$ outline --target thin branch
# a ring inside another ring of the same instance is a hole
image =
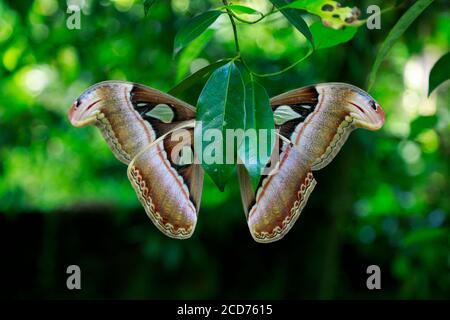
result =
[[[240,53],[240,49],[239,42],[238,38],[237,31],[236,23],[235,23],[232,11],[230,9],[226,8],[227,13],[229,17],[230,21],[232,25],[234,38],[237,54],[239,57]],[[223,0],[224,5],[227,6],[228,4],[228,0]]]
[[[276,6],[272,6],[272,9],[267,13],[266,14],[260,13],[261,14],[260,18],[257,19],[252,21],[241,18],[233,12],[231,12],[231,13],[235,19],[243,23],[248,24],[255,24],[261,21],[267,17],[273,14],[278,12],[279,10],[274,7]]]
[[[261,78],[266,77],[270,77],[277,76],[286,72],[293,68],[306,59],[315,51],[311,49],[310,49],[306,55],[294,63],[287,67],[279,71],[271,73],[263,74],[259,74],[251,71],[252,74],[257,77]],[[248,66],[241,58],[241,60],[246,68],[248,68]]]
[[[251,79],[254,76],[259,78],[276,76],[288,71],[309,57],[315,50],[310,49],[306,55],[291,65],[279,71],[271,73],[264,74],[260,74],[253,72],[246,62],[241,56],[236,24],[235,19],[241,22],[249,24],[254,24],[260,21],[266,17],[274,13],[278,12],[274,5],[270,12],[261,16],[260,18],[254,21],[248,21],[240,18],[235,14],[229,8],[225,8],[229,17],[232,26],[234,38],[237,54],[232,60],[232,61],[236,60],[240,60],[245,68],[250,73]],[[229,3],[228,0],[223,0],[223,4],[228,7]]]

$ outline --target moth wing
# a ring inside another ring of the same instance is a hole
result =
[[[193,128],[189,129],[177,129],[156,141],[137,155],[130,163],[128,167],[128,177],[137,195],[147,214],[158,229],[168,236],[173,238],[184,239],[189,238],[193,233],[196,225],[198,213],[200,206],[203,184],[204,172],[200,165],[195,163],[193,145]]]
[[[362,93],[367,94],[360,89],[346,83],[325,83],[298,89],[287,92],[271,99],[274,115],[279,121],[281,133],[287,138],[301,151],[312,170],[320,170],[329,164],[339,152],[351,133],[356,127],[352,118],[345,105],[353,102],[358,103],[354,98]]]
[[[241,196],[249,227],[252,237],[258,242],[265,243],[277,241],[287,234],[298,218],[316,184],[310,168],[302,164],[302,158],[299,150],[288,145],[280,153],[275,166],[267,175],[263,175],[255,193],[253,190],[250,178],[244,166],[240,165],[238,169],[238,175],[241,192]]]
[[[121,81],[105,81],[96,84],[86,90],[77,100],[96,100],[97,106],[101,112],[97,117],[96,125],[100,130],[112,151],[118,160],[127,164],[144,148],[160,137],[187,122],[193,122],[195,118],[195,108],[188,104],[172,96],[158,90],[136,83]]]
[[[261,177],[260,183],[254,192],[250,178],[244,166],[240,165],[238,169],[238,175],[244,209],[251,234],[255,241],[265,243],[277,241],[287,234],[298,218],[316,184],[310,167],[302,155],[302,150],[294,146],[290,140],[298,129],[300,124],[313,113],[318,102],[318,95],[314,87],[306,87],[271,99],[276,127],[283,139],[275,145],[270,162],[266,167],[266,171]]]
[[[358,127],[348,105],[353,105],[361,109],[358,105],[359,101],[366,101],[371,97],[359,88],[343,83],[326,83],[305,87],[287,92],[271,99],[271,103],[276,127],[283,139],[280,150],[273,151],[272,155],[280,155],[276,161],[278,169],[270,171],[268,175],[263,175],[259,186],[252,198],[248,189],[248,177],[245,177],[245,170],[240,170],[240,181],[242,181],[242,197],[247,215],[248,223],[253,236],[259,242],[269,242],[277,240],[287,233],[297,219],[316,183],[312,174],[312,170],[319,170],[329,164],[337,154],[353,130]],[[374,120],[372,115],[365,120],[376,121],[375,125],[367,128],[378,128],[384,116],[380,110],[381,120]]]
[[[135,109],[140,115],[142,119],[150,124],[155,132],[157,138],[179,126],[181,123],[194,120],[196,115],[194,107],[168,94],[152,88],[139,84],[134,83],[131,91],[130,92],[130,100]]]
[[[184,102],[163,92],[140,84],[120,81],[106,81],[97,84],[86,90],[77,100],[95,100],[100,111],[96,123],[114,154],[120,161],[128,165],[128,177],[140,201],[149,217],[158,228],[168,236],[181,239],[190,237],[194,231],[200,206],[203,183],[203,171],[200,165],[192,163],[193,147],[193,125],[195,117],[195,108]]]

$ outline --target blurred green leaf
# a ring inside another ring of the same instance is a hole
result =
[[[390,50],[395,43],[403,34],[420,14],[434,1],[432,0],[418,0],[413,4],[399,20],[391,30],[382,45],[379,51],[368,78],[368,86],[369,90],[373,85],[375,81],[376,74],[382,62],[387,55]]]
[[[144,3],[144,13],[146,17],[148,13],[151,8],[155,3],[158,0],[145,0]]]
[[[332,47],[337,45],[343,43],[350,41],[355,35],[357,31],[357,27],[345,27],[342,29],[336,30],[331,28],[325,27],[321,22],[317,22],[312,24],[310,28],[312,34],[315,41],[315,46],[317,50]]]
[[[188,77],[171,89],[168,93],[172,95],[176,96],[182,93],[188,89],[193,85],[209,74],[216,69],[222,66],[230,61],[232,59],[222,59],[224,60],[219,60],[199,70]]]
[[[286,18],[296,29],[302,33],[311,44],[314,48],[314,42],[313,37],[306,22],[304,20],[301,13],[298,10],[289,8],[285,9],[281,9],[285,6],[291,3],[289,0],[270,0],[271,3],[281,11],[281,12]]]
[[[392,215],[393,212],[398,212],[399,202],[394,192],[394,187],[385,183],[378,183],[376,188],[373,189],[373,195],[369,199],[369,206],[368,215],[373,217],[376,216],[385,216]],[[402,214],[407,214],[407,212],[403,210]]]
[[[209,29],[202,34],[188,45],[181,53],[178,58],[176,74],[176,82],[181,81],[184,76],[188,73],[190,67],[190,63],[200,54],[211,39],[215,30]]]
[[[432,128],[437,124],[438,120],[437,116],[433,115],[431,116],[421,116],[412,121],[410,127],[410,132],[409,139],[413,140],[414,139],[421,133],[424,131]]]
[[[450,79],[450,52],[448,52],[442,56],[435,64],[432,69],[430,73],[429,80],[429,86],[428,95],[429,95],[441,84],[446,81]]]
[[[211,10],[203,13],[197,16],[192,19],[185,25],[179,30],[175,38],[174,48],[174,52],[177,53],[185,47],[192,41],[202,34],[209,26],[215,22],[218,17],[223,13],[218,10]]]
[[[408,247],[415,245],[425,244],[428,245],[432,242],[440,239],[446,236],[447,234],[446,230],[442,229],[434,228],[424,228],[412,231],[406,235],[402,242],[403,246]]]
[[[409,276],[410,264],[409,260],[406,257],[402,256],[398,256],[400,257],[396,257],[394,261],[392,266],[393,272],[396,276],[400,278],[404,278]]]
[[[203,167],[222,192],[228,180],[235,170],[236,164],[236,158],[232,159],[234,164],[225,164],[229,158],[231,150],[227,150],[226,129],[245,129],[245,89],[240,72],[233,62],[229,62],[212,73],[201,93],[197,105],[197,124],[195,128],[195,139],[197,145],[202,140],[201,150],[203,157],[207,154],[212,154],[215,158],[224,163],[209,163],[203,159],[202,164]],[[220,132],[221,136],[221,143],[212,139],[214,141],[204,141],[203,134],[214,132]],[[212,152],[206,148],[211,148],[212,144],[220,146]],[[233,153],[237,148],[235,143]],[[199,121],[203,127],[198,126]]]
[[[243,141],[239,149],[239,157],[243,162],[249,174],[252,179],[252,183],[255,191],[259,181],[259,179],[262,171],[269,160],[274,144],[274,140],[270,135],[275,128],[274,119],[269,97],[264,87],[255,81],[250,81],[245,88],[245,119],[246,117],[245,127],[246,131],[249,129],[256,132],[256,141]],[[259,148],[264,144],[265,146],[263,150]],[[262,135],[265,131],[267,133]],[[250,142],[257,142],[255,143],[248,143]]]
[[[291,8],[304,10],[312,14],[319,16],[325,25],[334,29],[339,29],[345,26],[351,26],[360,25],[364,22],[358,20],[359,10],[356,8],[353,9],[349,7],[341,7],[338,2],[334,1],[326,0],[297,0],[284,7],[287,8]]]
[[[225,5],[227,6],[223,6],[223,8],[230,9],[235,12],[237,13],[246,14],[262,14],[259,11],[247,6],[241,5]]]

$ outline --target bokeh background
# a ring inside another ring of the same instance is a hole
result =
[[[177,30],[193,15],[219,5],[220,1],[173,0],[157,2],[145,18],[141,0],[86,0],[82,13],[80,31],[66,28],[67,2],[54,0],[19,1],[0,0],[0,271],[0,295],[4,298],[309,298],[425,299],[450,297],[450,188],[449,184],[450,138],[449,84],[444,84],[427,99],[428,74],[435,61],[450,48],[450,1],[437,1],[418,18],[394,47],[383,64],[371,93],[386,111],[386,124],[380,132],[355,131],[332,164],[315,174],[318,184],[295,227],[282,241],[267,245],[256,244],[248,232],[236,182],[229,184],[224,193],[219,192],[210,180],[206,180],[198,225],[192,240],[182,241],[167,238],[155,228],[139,204],[126,176],[126,167],[116,161],[95,127],[75,129],[67,121],[67,111],[73,101],[84,89],[99,81],[117,79],[139,82],[166,91],[190,73],[219,59],[234,56],[234,44],[228,18],[224,15],[214,25],[215,30],[177,57],[173,58],[173,40]],[[382,15],[382,30],[368,30],[363,26],[350,43],[317,52],[290,72],[262,81],[271,96],[308,84],[333,81],[348,82],[363,88],[379,47],[390,29],[413,1],[407,1],[406,6]],[[243,54],[251,66],[261,73],[279,70],[300,58],[308,44],[281,16],[275,15],[263,23],[238,26]],[[82,290],[69,291],[66,287],[66,267],[71,264],[80,265],[82,272]],[[370,291],[366,289],[366,268],[371,264],[380,265],[382,290]],[[343,1],[346,6],[358,6],[362,12],[372,3],[387,9],[396,1]],[[195,104],[203,82],[179,97]],[[268,9],[268,1],[240,1],[262,10]]]

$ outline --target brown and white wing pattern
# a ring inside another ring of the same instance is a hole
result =
[[[128,175],[147,213],[158,228],[169,236],[177,238],[188,238],[194,230],[202,191],[203,179],[203,171],[199,165],[194,165],[188,161],[180,162],[174,161],[170,156],[175,144],[170,133],[178,133],[186,135],[190,138],[195,117],[195,108],[163,92],[135,83],[116,81],[106,81],[95,85],[85,91],[74,103],[69,112],[69,118],[72,124],[77,127],[93,124],[98,127],[117,159],[129,166]],[[186,148],[191,148],[192,138],[186,142]],[[184,127],[191,127],[186,131],[180,131]]]
[[[128,176],[147,214],[160,231],[171,237],[181,239],[190,237],[194,231],[197,219],[197,214],[200,206],[204,172],[199,164],[194,164],[193,157],[193,129],[186,130],[180,129],[168,135],[161,141],[155,143],[138,154],[130,163],[128,169]]]
[[[105,81],[88,88],[74,103],[69,112],[69,118],[72,124],[77,127],[93,124],[98,127],[116,157],[123,163],[128,164],[138,152],[162,135],[172,130],[181,124],[195,119],[195,108],[186,103],[158,90],[140,84],[118,81]]]
[[[252,193],[248,175],[242,165],[238,171],[242,197],[250,231],[254,239],[259,242],[271,242],[281,239],[290,229],[297,219],[305,205],[316,183],[312,174],[312,170],[318,170],[329,164],[336,155],[348,137],[351,131],[359,127],[374,130],[379,129],[384,121],[384,113],[375,101],[366,93],[360,89],[350,85],[339,83],[329,83],[316,85],[294,90],[271,99],[276,127],[287,142],[283,141],[280,146],[276,148],[272,155],[273,160],[275,155],[279,155],[277,163],[274,169],[262,176],[257,190]]]
[[[280,153],[279,161],[273,171],[266,175],[262,176],[258,187],[255,193],[252,192],[251,182],[244,166],[240,165],[238,171],[238,176],[241,188],[241,194],[250,232],[255,240],[262,243],[275,241],[281,239],[292,227],[300,214],[316,184],[315,180],[310,169],[303,163],[302,159],[301,152],[297,149],[288,145],[284,147],[284,151]]]

